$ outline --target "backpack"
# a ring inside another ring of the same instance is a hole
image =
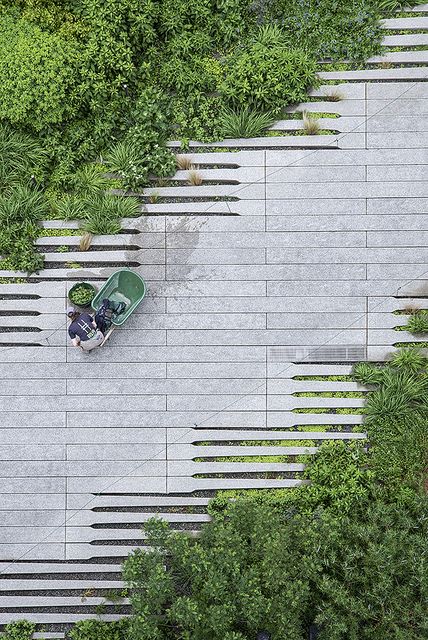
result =
[[[109,330],[112,324],[114,318],[124,311],[127,305],[123,302],[116,303],[106,298],[102,302],[95,315],[95,321],[99,330],[104,334]]]

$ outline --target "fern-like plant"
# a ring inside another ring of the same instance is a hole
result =
[[[248,138],[260,136],[263,132],[273,124],[274,119],[271,113],[267,112],[264,113],[255,111],[246,106],[241,108],[224,110],[220,118],[220,123],[224,137],[229,138]]]

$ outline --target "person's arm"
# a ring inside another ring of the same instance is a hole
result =
[[[77,336],[75,336],[72,340],[72,342],[73,346],[78,347],[80,344],[80,338]]]

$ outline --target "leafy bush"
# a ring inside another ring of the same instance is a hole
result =
[[[229,109],[224,110],[220,120],[220,124],[224,137],[235,138],[250,138],[260,136],[262,132],[273,124],[274,119],[270,113],[260,113],[252,110],[247,107],[243,107],[235,110]]]
[[[85,620],[77,622],[69,633],[68,637],[72,640],[128,640],[127,630],[128,630],[128,619],[124,619],[116,622],[109,623],[98,620]]]
[[[9,624],[5,626],[4,632],[0,634],[0,638],[3,640],[32,640],[33,634],[36,628],[35,624],[25,620],[21,620]]]
[[[316,85],[316,63],[302,50],[291,50],[286,46],[286,42],[271,46],[267,44],[262,30],[253,42],[230,57],[227,63],[227,72],[220,88],[223,94],[232,105],[246,105],[266,111],[278,112],[287,104],[303,101],[308,87]]]

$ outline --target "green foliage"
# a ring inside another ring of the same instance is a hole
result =
[[[72,640],[128,640],[128,619],[123,619],[116,622],[109,623],[98,620],[85,620],[77,622],[69,633],[68,637]]]
[[[316,63],[303,51],[296,49],[288,49],[286,41],[270,45],[265,37],[265,33],[262,29],[251,44],[239,50],[227,60],[227,70],[224,81],[220,84],[220,89],[225,97],[233,105],[245,104],[263,111],[279,112],[287,104],[304,101],[308,87],[316,85]]]
[[[75,116],[83,95],[83,83],[79,77],[82,64],[82,58],[77,41],[43,29],[13,12],[3,12],[1,17],[0,40],[0,73],[2,80],[0,87],[0,118],[8,121],[13,124],[28,126],[38,131],[49,125],[56,124]]]
[[[428,311],[420,311],[415,314],[410,316],[406,326],[406,330],[413,334],[422,334],[428,332]]]
[[[391,365],[397,368],[407,370],[416,373],[425,370],[428,364],[428,360],[417,348],[402,348],[394,354],[391,360]]]
[[[389,13],[395,13],[396,11],[400,11],[406,8],[414,7],[425,4],[425,0],[379,0],[378,4],[378,8],[382,11]]]
[[[43,177],[44,166],[46,162],[46,155],[37,142],[29,136],[19,131],[14,130],[9,126],[0,123],[0,193],[7,191],[19,184],[29,185],[33,175],[40,181]]]
[[[32,640],[33,634],[35,632],[36,626],[35,624],[25,620],[20,620],[9,624],[5,626],[4,632],[0,634],[0,638],[3,640]]]
[[[311,0],[277,0],[270,3],[270,20],[280,25],[291,47],[298,47],[311,54],[314,59],[330,59],[337,61],[346,59],[355,60],[362,60],[381,52],[381,32],[378,16],[378,11],[374,2],[368,2],[364,0],[319,0],[315,3]]]
[[[274,119],[270,113],[261,113],[254,111],[247,107],[243,107],[234,110],[230,109],[224,110],[221,116],[220,124],[224,137],[229,138],[250,138],[259,136],[274,123]]]
[[[358,382],[362,384],[371,385],[375,385],[380,383],[382,379],[383,375],[382,369],[371,363],[367,362],[359,362],[353,367],[352,374],[353,378]]]

